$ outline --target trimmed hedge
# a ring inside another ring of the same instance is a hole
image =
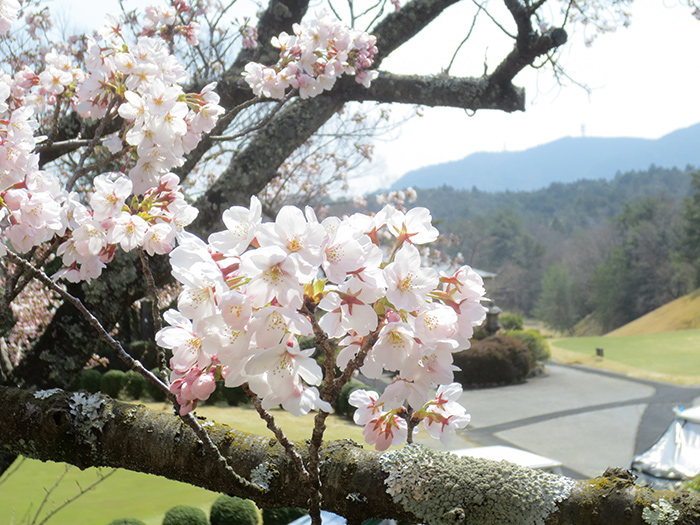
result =
[[[100,372],[94,369],[89,369],[85,370],[82,370],[79,376],[77,383],[77,390],[85,390],[91,393],[95,393],[100,392],[100,387],[102,376]]]
[[[145,377],[133,370],[126,371],[125,378],[124,391],[127,396],[132,399],[140,399],[146,389],[146,385],[148,382]]]
[[[229,406],[237,406],[246,404],[250,402],[249,398],[245,394],[242,387],[228,388],[224,386],[223,380],[220,385],[217,382],[217,389],[221,389],[222,394],[223,398]]]
[[[501,314],[499,317],[499,321],[502,328],[507,331],[513,331],[515,330],[522,331],[524,327],[524,322],[522,317],[518,315],[514,314]]]
[[[166,512],[162,525],[209,525],[209,522],[204,511],[196,507],[181,505],[172,508]]]
[[[345,416],[352,419],[356,409],[357,408],[349,404],[349,397],[352,392],[359,389],[368,388],[364,385],[357,382],[350,381],[341,388],[335,403],[336,414]]]
[[[261,512],[253,501],[236,497],[232,497],[227,495],[222,495],[213,503],[210,513],[210,519],[211,525],[263,525],[263,517]]]
[[[500,335],[494,335],[479,341],[473,341],[471,348],[454,354],[454,364],[462,370],[454,372],[454,380],[462,384],[465,388],[504,385],[524,382],[529,373],[531,364],[530,352],[526,345],[517,339]]]
[[[100,391],[104,394],[109,396],[114,399],[118,399],[123,388],[126,382],[126,376],[124,372],[120,370],[109,370],[102,375],[100,383]]]
[[[266,508],[262,510],[263,522],[264,525],[286,525],[307,514],[308,514],[308,510],[301,508],[291,508],[281,507],[279,508]]]
[[[516,338],[525,344],[530,351],[533,364],[539,362],[545,362],[551,360],[551,351],[545,338],[536,330],[519,330],[506,332],[505,336]]]

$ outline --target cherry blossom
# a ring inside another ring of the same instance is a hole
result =
[[[250,201],[250,207],[234,206],[224,211],[222,218],[227,230],[211,234],[208,239],[209,244],[218,251],[227,256],[235,256],[239,255],[245,251],[253,240],[261,223],[261,219],[262,209],[260,201],[253,195]]]
[[[446,445],[450,444],[456,436],[456,430],[466,427],[471,418],[462,405],[458,404],[458,400],[462,394],[462,387],[457,383],[452,383],[447,385],[441,385],[438,389],[435,398],[424,406],[419,414],[424,416],[423,421],[424,427],[432,437],[439,439]]]
[[[401,244],[405,241],[414,244],[424,244],[432,242],[437,239],[439,232],[432,224],[432,218],[430,212],[426,208],[418,207],[412,209],[405,213],[398,210],[388,218],[387,225],[390,231],[398,240]]]
[[[425,301],[426,295],[438,285],[438,276],[436,271],[430,268],[420,268],[421,259],[418,250],[412,244],[406,244],[398,251],[393,262],[386,266],[384,273],[387,283],[387,298],[396,308],[410,311],[419,308]]]
[[[249,84],[255,95],[282,99],[289,87],[298,89],[300,98],[309,98],[333,87],[337,78],[343,74],[354,74],[357,82],[367,87],[379,74],[375,71],[369,70],[373,63],[373,57],[377,51],[376,38],[363,32],[350,29],[328,13],[318,13],[316,19],[293,25],[293,34],[282,33],[271,41],[272,45],[280,49],[280,59],[275,66],[266,66],[256,63],[248,63],[245,68],[244,79]]]
[[[322,377],[321,368],[311,357],[315,349],[300,350],[296,339],[290,336],[288,339],[253,356],[246,364],[246,372],[253,374],[265,374],[271,391],[263,400],[263,406],[267,408],[280,404],[295,415],[306,414],[311,408],[319,408],[327,412],[332,412],[332,407],[326,402],[320,400],[317,389],[307,389],[301,384],[302,379],[312,385],[320,384]]]
[[[320,319],[321,327],[334,337],[338,337],[350,330],[360,335],[366,335],[377,327],[378,318],[372,304],[383,295],[383,290],[369,286],[356,278],[351,278],[338,288],[330,291],[319,303],[319,307],[329,312]]]

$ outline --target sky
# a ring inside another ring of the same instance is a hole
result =
[[[513,113],[483,110],[471,115],[462,110],[450,108],[423,108],[421,117],[410,118],[395,131],[376,142],[374,166],[364,167],[351,184],[352,192],[372,190],[387,186],[404,174],[419,167],[460,159],[479,151],[518,151],[569,136],[658,138],[668,133],[700,122],[700,23],[679,0],[635,0],[630,26],[597,37],[589,48],[584,42],[591,33],[580,29],[574,32],[558,54],[558,61],[570,78],[556,83],[550,70],[525,70],[513,82],[526,89],[526,111]],[[382,63],[381,69],[396,73],[433,75],[445,68],[470,23],[474,9],[474,3],[463,0],[450,8],[439,18]],[[485,60],[492,70],[512,45],[486,17],[480,16],[476,31],[457,56],[451,74],[463,76],[481,76]],[[97,26],[117,0],[55,0],[55,7],[68,6],[70,24],[85,27]],[[398,121],[415,112],[413,107],[398,105],[392,111]],[[129,6],[144,6],[155,2],[131,0]],[[501,2],[490,0],[496,15]]]

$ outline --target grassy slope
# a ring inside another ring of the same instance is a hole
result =
[[[566,338],[552,341],[553,356],[562,362],[583,364],[606,369],[638,377],[668,381],[681,384],[700,384],[700,289],[667,304],[630,323],[603,336]],[[596,347],[604,348],[605,357],[602,359],[595,356]]]
[[[210,506],[219,495],[196,487],[149,475],[119,470],[95,489],[50,519],[49,525],[73,525],[77,524],[106,525],[114,519],[121,517],[133,517],[143,520],[149,525],[160,525],[166,511],[175,505],[184,504],[200,507],[208,514]],[[45,493],[45,489],[50,488],[64,469],[64,464],[26,460],[19,470],[4,483],[0,485],[0,524],[21,523],[29,508],[34,514]],[[241,430],[266,436],[271,434],[252,408],[204,406],[197,411],[198,415],[207,417]],[[77,482],[84,488],[97,478],[96,469],[79,470],[73,467],[51,499],[58,505],[77,492]],[[280,425],[291,439],[300,440],[310,437],[313,415],[302,418],[296,418],[288,413],[278,410],[273,411]],[[331,416],[327,421],[326,439],[352,439],[359,443],[363,443],[362,428],[343,418]],[[157,410],[168,408],[161,404],[154,404],[150,407]],[[48,505],[48,510],[55,505]]]
[[[606,369],[634,376],[666,381],[682,384],[700,384],[700,330],[686,330],[659,334],[647,334],[632,336],[617,336],[581,337],[551,340],[553,357],[561,362],[582,364]],[[596,347],[603,347],[605,358],[596,357]]]
[[[691,293],[675,300],[605,335],[608,336],[620,336],[650,334],[700,328],[700,288]]]

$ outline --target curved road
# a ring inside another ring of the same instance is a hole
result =
[[[628,467],[633,456],[649,448],[662,434],[674,418],[672,407],[700,405],[700,385],[689,387],[633,378],[597,369],[573,365],[548,364],[545,375],[531,379],[523,384],[490,389],[465,391],[461,399],[462,403],[472,415],[472,421],[462,436],[473,445],[504,445],[513,446],[560,461],[565,475],[581,479],[601,475],[608,466]]]

